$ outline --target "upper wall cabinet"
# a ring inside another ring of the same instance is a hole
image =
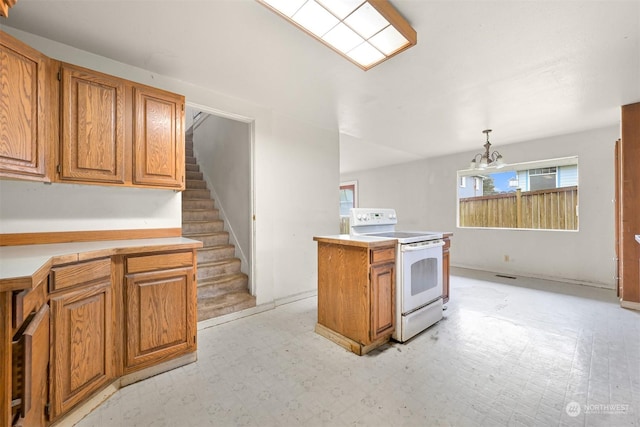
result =
[[[47,142],[49,129],[48,120],[52,117],[45,114],[49,109],[50,98],[48,94],[48,58],[30,47],[3,32],[0,32],[0,122],[0,176],[14,178],[42,181],[50,181],[48,162],[48,149],[51,144]]]
[[[62,182],[166,188],[184,190],[184,97],[182,96],[69,64],[61,63],[59,79],[61,80],[60,101],[61,112],[60,143],[57,160],[57,180]]]
[[[14,6],[17,1],[18,0],[0,0],[0,16],[4,17],[8,17],[8,12],[10,7]]]
[[[64,181],[84,181],[125,184],[124,134],[125,86],[123,81],[117,78],[63,63],[61,70],[61,140],[59,156],[59,180]]]
[[[134,184],[166,187],[184,188],[184,147],[183,120],[184,97],[149,87],[134,86],[134,118],[135,122],[133,144],[134,163],[133,180]]]
[[[67,183],[92,184],[185,190],[184,96],[168,92],[49,58],[0,30],[0,177]]]

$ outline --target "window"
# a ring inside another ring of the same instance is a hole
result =
[[[349,181],[351,182],[340,183],[340,217],[349,216],[350,212],[350,208],[357,207],[357,181]]]
[[[530,190],[539,190],[544,189],[557,188],[556,176],[557,168],[555,167],[550,167],[546,168],[541,168],[533,169],[529,171],[529,186]]]
[[[350,218],[350,209],[354,207],[358,207],[357,194],[357,181],[352,181],[348,182],[340,183],[340,234],[349,234],[350,230],[349,220]]]
[[[578,230],[578,157],[562,158],[508,165],[500,169],[490,168],[483,170],[466,170],[458,171],[458,227],[572,230]],[[462,187],[461,182],[468,182],[473,179],[473,190],[469,184]]]

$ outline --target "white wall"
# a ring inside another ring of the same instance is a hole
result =
[[[255,196],[254,207],[255,223],[254,282],[258,304],[266,303],[316,288],[316,258],[312,235],[331,234],[337,232],[337,212],[339,200],[339,140],[337,130],[328,130],[280,116],[265,106],[224,93],[225,87],[205,88],[162,76],[14,29],[2,25],[0,28],[51,57],[99,71],[185,95],[187,102],[204,106],[212,110],[222,111],[254,121],[254,166]],[[119,225],[111,222],[111,214],[91,205],[84,199],[94,191],[105,191],[115,198],[121,194],[136,212],[145,211],[149,199],[159,198],[179,212],[182,203],[178,193],[167,192],[163,197],[160,190],[142,190],[139,197],[126,198],[127,190],[114,188],[99,190],[95,187],[81,191],[75,186],[50,186],[39,184],[28,187],[32,190],[21,195],[19,188],[5,195],[4,190],[18,184],[3,181],[2,204],[22,204],[23,208],[0,212],[2,226],[13,232],[29,232],[43,228],[64,231],[75,230],[74,221],[63,220],[66,216],[63,205],[79,206],[89,204],[78,220],[94,228],[103,223],[115,228]],[[23,221],[22,212],[33,205],[39,208],[29,220]],[[56,204],[40,205],[39,201],[53,199],[51,191],[56,191]],[[180,213],[171,219],[171,226],[181,223]],[[283,199],[283,190],[287,188],[292,197]]]
[[[338,140],[338,130],[327,130],[310,133],[308,126],[300,122],[293,123],[290,118],[274,114],[274,134],[279,142],[271,147],[268,154],[271,160],[269,177],[274,181],[265,185],[272,185],[272,197],[269,206],[274,219],[274,227],[277,231],[271,246],[274,257],[273,263],[275,267],[274,282],[276,296],[290,295],[295,291],[315,291],[317,287],[317,243],[312,240],[313,236],[339,234],[339,146],[322,143],[327,140]],[[309,268],[307,261],[314,258],[313,268]]]
[[[70,184],[47,184],[23,181],[0,180],[0,234],[71,231],[181,228],[181,201],[180,194],[171,190],[154,190],[134,188],[123,188]]]
[[[197,123],[193,132],[194,150],[200,169],[209,183],[217,208],[224,212],[225,227],[230,233],[232,242],[236,247],[236,256],[242,259],[243,272],[248,273],[247,267],[251,262],[251,124],[214,115],[204,114],[204,120]]]
[[[358,180],[360,207],[391,207],[397,210],[399,220],[398,229],[453,231],[451,265],[496,272],[569,281],[610,288],[614,288],[614,207],[612,202],[614,194],[614,144],[620,133],[618,126],[501,146],[498,141],[494,145],[509,163],[514,163],[577,155],[579,159],[579,232],[456,228],[456,171],[465,169],[475,152],[440,157],[389,167],[346,174],[341,177],[341,181]],[[510,262],[504,262],[504,255],[509,255]]]

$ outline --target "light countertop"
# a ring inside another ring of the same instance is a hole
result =
[[[379,237],[358,235],[340,234],[338,235],[316,236],[312,239],[319,242],[339,244],[351,246],[376,247],[376,246],[395,245],[398,240],[384,237]]]
[[[160,238],[100,241],[69,243],[11,246],[0,246],[0,291],[31,288],[42,274],[46,274],[52,265],[74,262],[116,255],[140,253],[161,247],[166,250],[202,248],[202,242],[181,237],[171,237],[167,238]]]

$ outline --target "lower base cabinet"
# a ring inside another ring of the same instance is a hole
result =
[[[396,241],[364,242],[318,237],[314,237],[318,244],[318,321],[315,331],[356,354],[362,355],[389,341],[395,327],[395,267]]]
[[[53,249],[64,251],[59,257],[53,252],[53,266],[37,272],[37,285],[17,289],[11,288],[0,291],[0,427],[41,427],[67,425],[67,419],[87,412],[87,402],[121,386],[194,361],[197,347],[197,308],[196,251],[203,243],[187,239],[165,239],[157,245],[135,241],[132,245],[114,249],[111,243],[105,243],[105,250],[93,249],[100,244],[94,243],[90,254],[77,253],[61,244]]]
[[[191,302],[195,300],[194,271],[190,266],[165,270],[135,273],[126,275],[125,309],[126,329],[125,373],[129,373],[138,369],[164,361],[177,355],[194,350],[196,345],[196,317],[195,308]]]
[[[91,286],[57,296],[51,297],[53,344],[51,370],[51,419],[55,419],[86,398],[114,378],[112,315],[113,304],[112,299],[111,283],[108,279]]]

